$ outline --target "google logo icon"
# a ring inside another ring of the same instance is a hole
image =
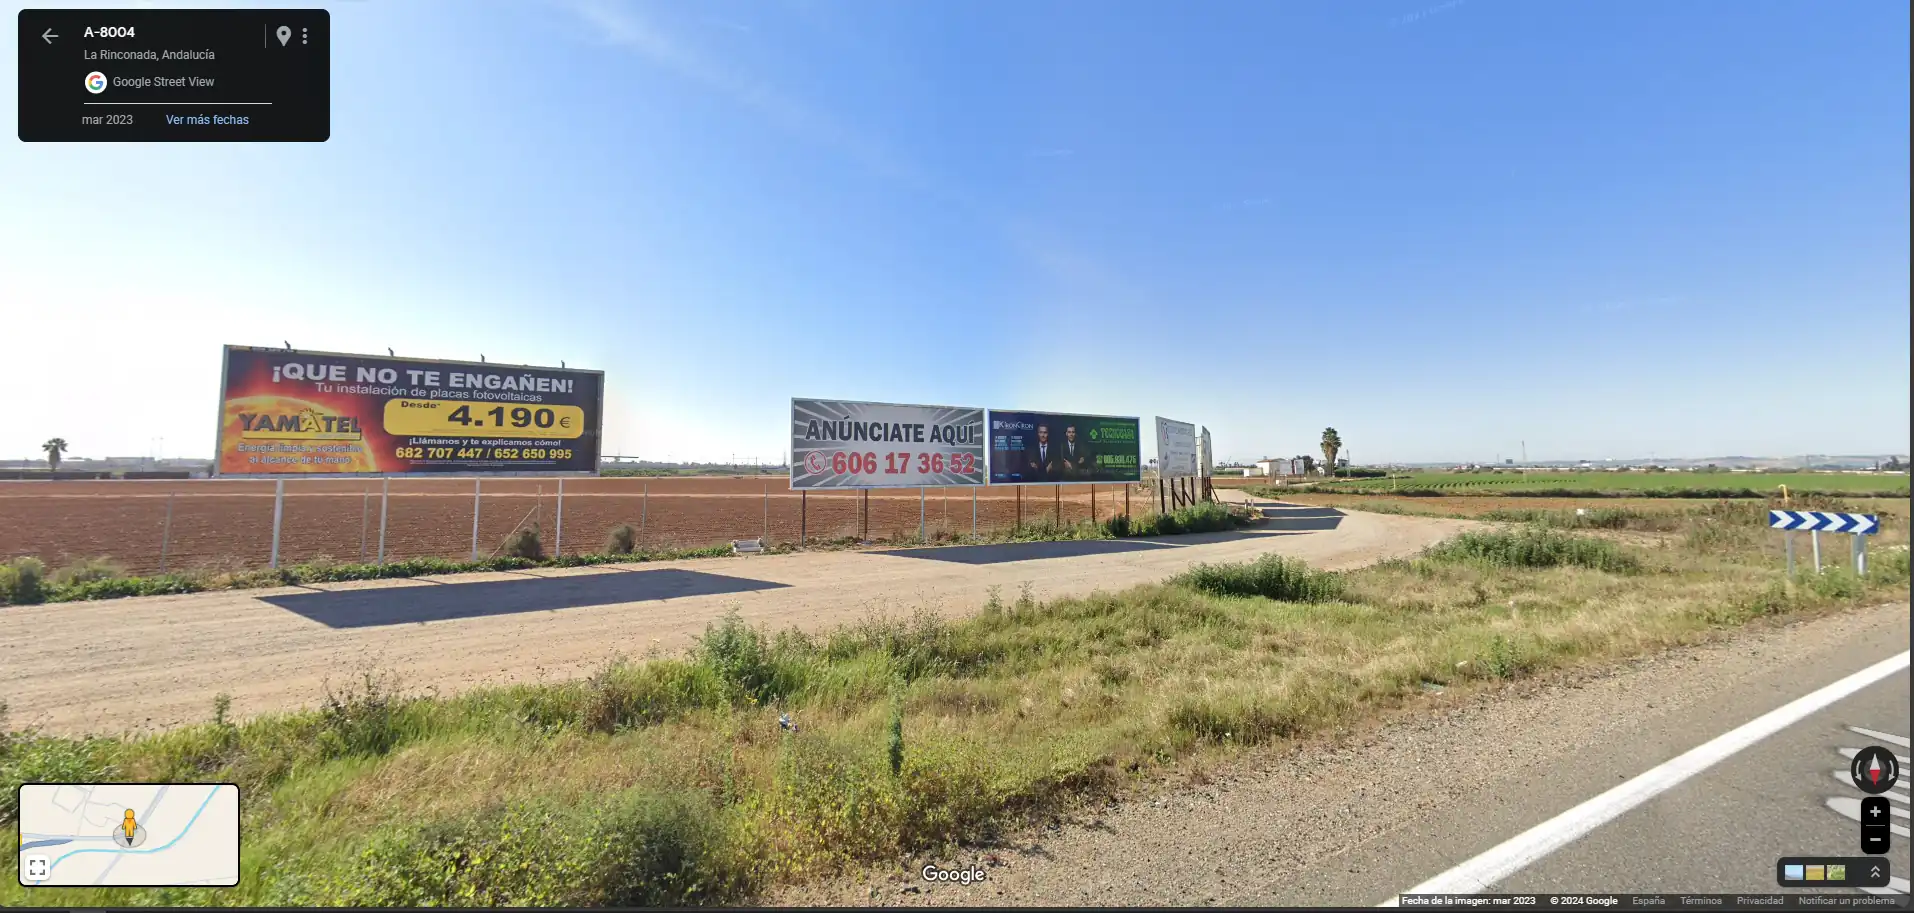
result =
[[[97,70],[86,75],[85,85],[88,92],[96,95],[104,92],[107,87],[107,79],[105,75]]]

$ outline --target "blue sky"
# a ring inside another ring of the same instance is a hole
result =
[[[25,458],[56,433],[79,455],[210,455],[222,342],[587,366],[608,371],[607,449],[651,458],[779,457],[791,395],[1171,417],[1208,425],[1224,458],[1305,452],[1334,424],[1359,462],[1536,458],[1908,451],[1909,447],[1909,9],[1889,2],[1126,2],[779,0],[696,2],[335,0],[331,140],[323,144],[0,144],[0,371],[10,396],[0,455]],[[0,43],[0,105],[15,106],[15,44]]]

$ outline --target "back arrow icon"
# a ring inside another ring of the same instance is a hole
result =
[[[49,28],[40,36],[50,45],[53,39],[59,37],[58,35],[53,32],[51,28]]]

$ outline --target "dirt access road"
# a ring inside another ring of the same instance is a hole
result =
[[[733,607],[753,624],[818,630],[876,613],[903,614],[922,607],[954,616],[981,607],[994,587],[1011,600],[1026,586],[1038,600],[1161,580],[1198,562],[1239,561],[1270,553],[1290,554],[1323,568],[1347,568],[1412,553],[1469,525],[1464,521],[1357,513],[1292,506],[1271,508],[1263,529],[1177,537],[761,556],[368,582],[0,608],[0,693],[10,704],[13,724],[67,734],[161,728],[209,719],[214,695],[229,692],[238,716],[314,705],[329,682],[343,684],[363,671],[397,674],[401,687],[449,692],[480,685],[566,678],[585,674],[611,657],[687,647],[708,623]]]

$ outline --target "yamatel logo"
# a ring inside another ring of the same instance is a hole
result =
[[[103,93],[107,87],[107,77],[99,71],[94,71],[86,75],[85,84],[87,91],[95,95]]]

